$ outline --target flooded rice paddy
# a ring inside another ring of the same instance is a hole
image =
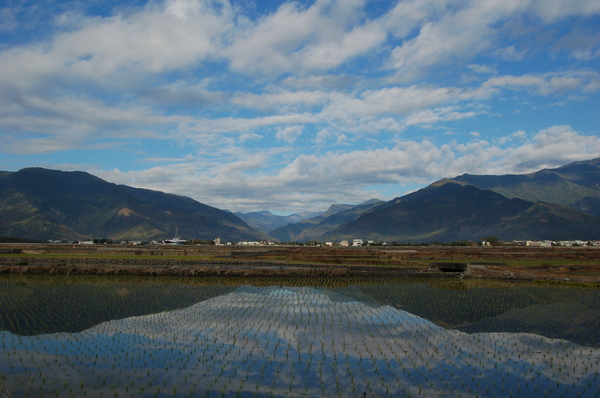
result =
[[[0,281],[0,393],[12,397],[333,397],[434,397],[507,397],[511,396],[592,397],[600,396],[600,289],[516,283],[505,285],[445,280],[283,280],[187,281],[183,279],[155,279],[140,284],[138,278],[74,278],[5,276]]]

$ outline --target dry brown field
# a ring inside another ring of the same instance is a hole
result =
[[[552,247],[546,248],[518,246],[466,247],[424,246],[334,247],[263,246],[242,247],[238,246],[193,246],[189,245],[167,246],[37,244],[36,244],[0,244],[0,273],[117,274],[212,276],[216,275],[239,276],[267,275],[288,276],[363,276],[395,274],[411,274],[468,278],[500,278],[504,279],[551,280],[566,282],[600,283],[600,247]],[[467,271],[460,273],[444,273],[439,270],[439,263],[446,262],[465,264]]]

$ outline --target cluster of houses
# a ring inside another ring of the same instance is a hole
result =
[[[585,247],[589,246],[600,247],[600,241],[571,240],[569,241],[553,241],[549,240],[535,241],[528,240],[516,241],[518,240],[508,243],[513,245],[535,247],[552,247],[556,246],[567,247]],[[352,241],[348,240],[343,240],[339,242],[328,241],[318,245],[328,246],[357,247],[376,244],[376,242],[371,240],[365,242],[361,239],[353,239]],[[223,243],[220,238],[214,238],[214,244],[219,246],[224,245],[251,246],[261,246],[276,245],[276,243],[269,241],[241,241],[236,243],[230,242]],[[187,241],[175,238],[170,240],[160,241],[151,241],[150,245],[172,244],[180,244]],[[75,242],[67,242],[63,240],[49,240],[48,243],[77,243],[81,245],[91,245],[97,242],[91,240]],[[117,244],[131,244],[135,245],[144,244],[144,242],[115,242],[111,241],[108,243]],[[484,246],[491,246],[490,242],[483,241],[478,244]],[[387,245],[384,241],[381,245]]]
[[[541,241],[512,241],[516,245],[535,247],[547,247],[560,246],[564,247],[583,246],[596,246],[594,247],[600,246],[600,241],[586,241],[582,240],[562,241],[558,241],[545,240]]]
[[[340,242],[327,241],[322,244],[324,246],[341,246],[346,247],[353,246],[355,247],[362,246],[366,243],[361,239],[355,239],[351,242],[347,240],[343,240]],[[276,245],[276,243],[269,241],[242,241],[235,243],[235,245],[242,246],[255,246]],[[225,245],[222,243],[220,238],[214,239],[215,245]],[[374,244],[374,241],[367,241],[367,244]],[[232,245],[232,242],[227,242],[226,245]]]
[[[364,245],[364,241],[361,239],[353,239],[352,243],[351,243],[347,240],[342,240],[339,244],[340,246],[347,247],[351,246],[355,247],[362,246]],[[325,246],[335,246],[334,242],[325,242]],[[375,242],[373,241],[368,241],[367,244],[372,244]]]

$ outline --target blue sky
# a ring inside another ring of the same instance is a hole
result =
[[[479,174],[525,173],[600,156],[600,3],[596,0],[425,0],[393,1],[331,0],[298,2],[237,0],[101,1],[7,0],[0,13],[0,169],[12,171],[34,166],[89,172],[111,182],[181,194],[213,206],[234,211],[270,210],[277,214],[326,209],[330,203],[359,203],[370,198],[393,199],[442,178],[468,173]]]

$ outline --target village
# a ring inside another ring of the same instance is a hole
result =
[[[544,240],[540,241],[524,240],[517,240],[505,242],[501,241],[493,242],[484,240],[476,242],[468,241],[442,243],[442,242],[421,243],[417,244],[410,243],[384,242],[378,242],[371,240],[364,241],[363,239],[342,240],[338,242],[330,241],[320,242],[312,241],[304,243],[294,242],[252,241],[226,242],[222,242],[220,237],[210,241],[185,240],[176,238],[175,239],[160,241],[153,240],[149,242],[124,240],[118,241],[103,239],[99,239],[80,241],[50,240],[46,243],[53,244],[76,244],[83,245],[106,244],[135,245],[149,245],[153,246],[166,245],[190,245],[243,246],[311,246],[340,247],[388,246],[499,246],[555,247],[600,247],[600,240],[564,240],[560,241]]]

